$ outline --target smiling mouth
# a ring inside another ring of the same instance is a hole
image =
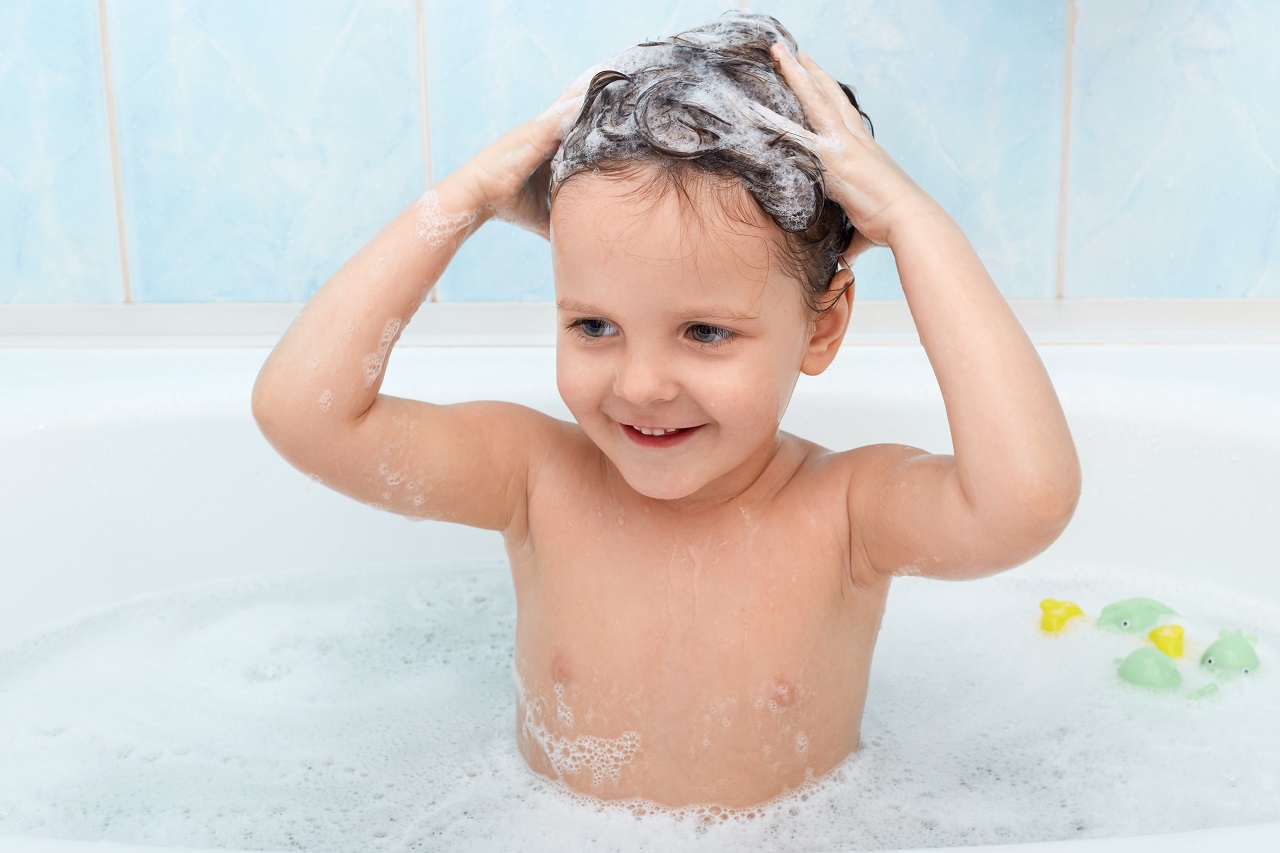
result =
[[[627,424],[619,424],[629,438],[642,445],[653,447],[664,447],[677,443],[690,436],[700,429],[703,425],[681,428],[640,426]]]
[[[636,430],[645,435],[654,436],[661,436],[666,434],[670,434],[682,431],[685,428],[666,428],[644,427],[629,425],[632,429]]]

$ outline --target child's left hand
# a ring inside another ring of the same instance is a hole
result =
[[[789,132],[805,139],[815,148],[827,170],[825,175],[827,194],[842,207],[858,232],[844,256],[848,262],[873,245],[889,245],[895,224],[924,207],[937,208],[936,204],[873,139],[857,109],[852,105],[837,81],[824,71],[804,51],[794,58],[785,45],[777,42],[771,50],[785,81],[796,94],[815,133],[758,104],[757,109]]]

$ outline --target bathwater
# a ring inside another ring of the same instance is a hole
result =
[[[1150,569],[1038,562],[990,578],[960,584],[907,577],[894,579],[874,660],[859,750],[817,784],[760,807],[735,813],[709,808],[657,812],[582,800],[528,770],[515,747],[514,600],[506,565],[386,566],[209,584],[125,603],[0,652],[0,834],[168,845],[314,851],[629,850],[862,850],[1147,834],[1280,819],[1280,608],[1205,581],[1177,580]],[[1132,596],[1151,596],[1173,607],[1185,632],[1184,688],[1167,694],[1130,686],[1117,678],[1115,661],[1144,644],[1144,637],[1107,632],[1093,624],[1102,606]],[[1186,695],[1211,679],[1196,662],[1222,628],[1256,636],[1260,667],[1196,701]],[[1049,597],[1073,600],[1086,612],[1058,636],[1041,633],[1039,601]]]

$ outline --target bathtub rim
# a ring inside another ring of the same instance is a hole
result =
[[[124,303],[0,304],[0,347],[197,346],[274,346],[306,303]],[[1011,299],[1006,302],[1035,345],[1136,344],[1280,344],[1280,298],[1120,299]],[[396,346],[555,346],[555,307],[553,302],[426,302],[406,326]],[[919,337],[906,300],[855,300],[851,323],[844,345],[919,345]]]

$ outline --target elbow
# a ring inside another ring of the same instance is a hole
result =
[[[1081,474],[1078,462],[1073,456],[1071,463],[1049,474],[1031,481],[1021,493],[1019,516],[1033,551],[1033,556],[1045,550],[1061,536],[1074,516],[1081,494]]]
[[[264,424],[270,415],[269,403],[271,399],[271,395],[264,381],[263,374],[259,373],[251,391],[251,412],[260,429],[264,429]]]
[[[251,397],[251,413],[260,431],[270,440],[279,427],[281,406],[280,404],[281,396],[263,371],[259,373],[252,390]]]
[[[1074,515],[1082,492],[1082,473],[1078,457],[1073,448],[1070,456],[1056,473],[1048,479],[1051,486],[1044,500],[1050,514],[1061,522],[1057,533],[1063,530]]]
[[[1022,480],[1019,485],[1009,484],[998,504],[988,504],[975,528],[983,531],[981,538],[991,550],[988,556],[992,564],[1004,569],[1020,565],[1044,552],[1060,538],[1074,516],[1081,492],[1079,465],[1070,465],[1059,469],[1051,475],[1042,474]]]

